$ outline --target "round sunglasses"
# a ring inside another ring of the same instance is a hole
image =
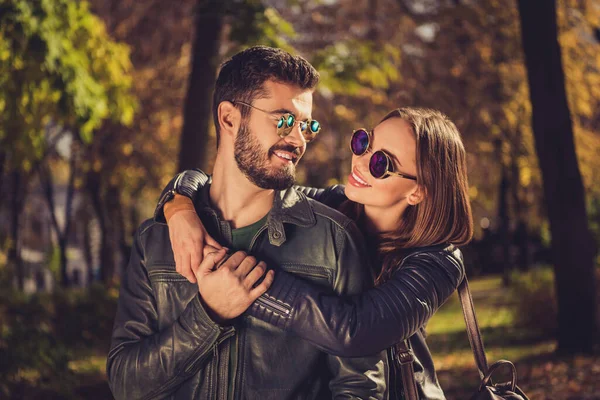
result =
[[[307,143],[314,139],[321,129],[320,123],[316,120],[310,119],[303,121],[296,121],[294,114],[286,113],[277,119],[277,131],[279,136],[283,138],[289,135],[292,131],[297,122],[298,123],[302,134]],[[267,114],[277,114],[277,112],[271,112],[241,101],[232,101],[232,103],[244,105]]]
[[[373,152],[369,161],[369,170],[372,176],[377,179],[384,179],[391,175],[417,181],[417,177],[393,171],[393,163],[389,154],[381,149],[377,151]],[[368,152],[372,141],[372,133],[362,128],[357,130],[353,131],[350,143],[350,147],[353,154],[360,156]]]

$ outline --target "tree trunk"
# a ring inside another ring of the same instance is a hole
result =
[[[57,213],[54,196],[54,184],[51,171],[49,165],[39,164],[38,166],[40,181],[44,191],[53,227],[58,241],[60,265],[60,282],[63,287],[70,287],[70,280],[67,271],[68,259],[66,254],[71,224],[73,197],[75,193],[76,163],[76,157],[74,153],[74,147],[71,148],[71,159],[69,163],[69,179],[66,192],[64,215],[64,226],[61,228],[58,222]]]
[[[85,280],[86,280],[88,288],[92,284],[94,280],[93,261],[93,256],[91,238],[91,219],[88,212],[87,205],[85,208],[85,212],[81,214],[84,226],[83,233],[83,246],[84,258],[86,262],[86,272],[87,276]]]
[[[536,149],[542,173],[544,194],[552,238],[551,247],[554,261],[555,283],[558,305],[558,353],[591,352],[596,338],[596,309],[594,264],[593,260],[596,250],[588,225],[585,204],[585,196],[575,151],[572,124],[566,96],[560,49],[557,38],[556,5],[553,0],[518,0],[522,37],[532,107],[532,122]]]
[[[6,152],[1,150],[0,151],[0,193],[7,193],[8,190],[5,191],[3,187],[4,177],[5,179],[6,163]],[[0,251],[5,249],[6,240],[8,236],[4,231],[5,230],[0,229]],[[0,211],[1,213],[3,209],[8,196],[0,196]]]
[[[498,191],[498,228],[497,233],[500,240],[501,251],[502,257],[500,261],[502,272],[502,281],[504,286],[507,287],[510,285],[510,277],[512,266],[510,254],[509,219],[509,208],[508,204],[509,184],[507,166],[503,159],[502,144],[502,139],[497,139],[494,143],[496,150],[496,155],[500,168],[501,176]]]
[[[17,170],[11,171],[12,179],[11,185],[12,189],[11,206],[10,244],[7,253],[7,261],[16,277],[18,289],[22,291],[24,288],[24,282],[25,276],[23,268],[24,268],[20,252],[20,218],[24,203],[26,186],[21,172]]]
[[[58,242],[59,251],[60,271],[60,281],[62,287],[69,287],[71,283],[67,271],[68,258],[67,257],[67,241],[65,237],[59,237]]]
[[[6,162],[6,152],[2,150],[0,150],[0,192],[2,193],[6,193],[3,189],[4,174],[5,170]],[[0,210],[2,210],[5,198],[5,196],[0,196]],[[2,241],[0,239],[0,246],[2,245]]]
[[[198,0],[196,14],[196,31],[193,50],[191,70],[184,107],[184,122],[180,142],[180,146],[178,170],[192,169],[198,167],[203,167],[206,160],[209,127],[212,116],[211,104],[215,78],[219,60],[219,49],[224,16],[223,7],[220,0]]]
[[[65,204],[64,217],[65,224],[61,234],[61,238],[63,249],[61,249],[61,277],[63,280],[63,286],[69,286],[70,282],[67,273],[67,264],[68,262],[66,253],[72,224],[72,215],[73,203],[75,192],[75,181],[77,174],[77,158],[75,145],[72,144],[69,165],[69,179],[67,189]]]
[[[87,190],[90,196],[91,202],[97,218],[99,222],[100,234],[100,278],[106,286],[112,285],[114,276],[115,264],[114,254],[110,239],[110,222],[104,207],[104,202],[101,193],[101,180],[100,175],[96,172],[91,171],[87,174],[86,183]]]
[[[516,264],[521,271],[528,271],[530,262],[529,257],[529,238],[527,226],[524,214],[524,206],[523,201],[519,193],[520,183],[520,170],[518,164],[518,157],[522,154],[518,147],[522,139],[522,134],[520,130],[517,130],[512,144],[512,148],[510,156],[510,164],[511,176],[510,189],[515,219],[517,220],[516,226],[512,233],[512,243],[517,249],[517,257]]]
[[[117,249],[120,256],[119,262],[114,265],[120,267],[116,271],[118,275],[123,271],[129,259],[131,248],[127,245],[125,217],[123,210],[123,207],[121,199],[121,193],[119,188],[111,185],[108,189],[106,195],[108,207],[110,211],[109,216],[113,230],[112,236],[114,239],[114,244]]]

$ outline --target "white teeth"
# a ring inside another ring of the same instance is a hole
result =
[[[369,186],[367,182],[362,179],[356,174],[353,172],[352,171],[352,175],[356,181],[357,180],[360,183],[366,186]]]
[[[276,155],[280,157],[288,160],[292,160],[292,157],[289,155],[285,153],[277,152],[275,152]]]

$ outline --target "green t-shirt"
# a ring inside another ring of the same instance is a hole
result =
[[[233,249],[231,250],[237,251],[241,250],[248,251],[251,244],[252,240],[258,231],[265,225],[268,215],[268,214],[262,218],[258,221],[250,225],[240,228],[232,230],[232,243]]]
[[[250,246],[253,239],[256,234],[266,223],[268,214],[258,221],[250,225],[240,228],[232,230],[232,247],[234,252],[239,250],[248,251],[250,250]],[[234,341],[230,353],[229,376],[229,381],[228,398],[233,399],[233,380],[234,380],[237,367],[237,334],[233,339]]]

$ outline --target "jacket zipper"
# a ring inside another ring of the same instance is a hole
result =
[[[176,377],[171,378],[168,383],[164,386],[157,392],[143,398],[148,400],[153,399],[157,399],[161,397],[165,393],[169,391],[174,386],[179,383],[179,376],[174,376]],[[205,354],[197,356],[196,360],[194,360],[183,372],[187,373],[193,369],[193,367],[205,359],[211,353],[205,353]],[[231,336],[235,333],[233,327],[231,329],[225,332],[221,338],[219,338],[214,346],[215,349],[218,345]]]
[[[284,314],[285,316],[289,315],[291,311],[290,307],[270,299],[271,298],[261,296],[255,301],[258,303],[271,310],[280,314]]]
[[[210,363],[209,379],[208,384],[207,393],[207,397],[210,399],[214,398],[214,393],[213,395],[215,385],[214,380],[215,369],[219,368],[218,367],[218,361],[217,346],[213,347],[213,358]]]
[[[213,396],[212,392],[210,398],[215,399],[219,396],[220,388],[219,382],[221,366],[219,364],[219,348],[220,344],[226,340],[234,335],[235,331],[232,327],[227,331],[218,339],[213,348],[214,359],[215,365],[216,378],[216,382],[215,386],[216,392]],[[226,364],[228,365],[228,359]]]
[[[235,332],[233,328],[231,328],[223,333],[221,337],[217,340],[214,346],[215,348],[219,346],[223,341],[229,338],[235,334]],[[208,355],[208,352],[197,359],[185,369],[186,374],[190,371],[201,361]]]
[[[224,344],[221,350],[223,353],[222,361],[222,365],[218,365],[218,370],[217,374],[218,378],[217,385],[218,389],[217,396],[214,398],[221,400],[227,400],[228,396],[229,386],[229,368],[231,353],[231,342],[229,342]]]

